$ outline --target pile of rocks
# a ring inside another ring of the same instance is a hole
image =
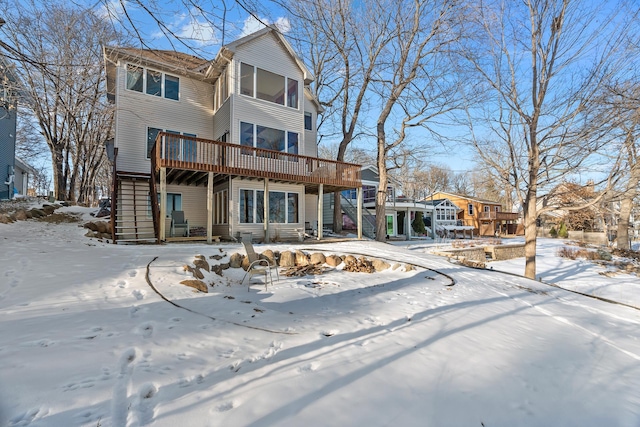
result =
[[[344,263],[343,271],[372,273],[385,270],[391,268],[395,270],[402,267],[399,263],[392,266],[386,261],[378,259],[368,259],[364,257],[357,258],[352,255],[338,255],[332,254],[326,256],[321,252],[307,253],[300,250],[290,251],[275,252],[271,250],[267,250],[258,255],[262,258],[268,260],[273,264],[277,265],[285,270],[284,275],[298,276],[302,274],[320,274],[324,269],[312,268],[307,267],[322,266],[337,267]],[[238,253],[233,253],[230,258],[230,267],[247,269],[249,265],[249,261],[245,255]],[[404,266],[404,271],[409,271],[414,268],[408,264]]]
[[[194,278],[181,281],[180,284],[186,285],[204,293],[208,293],[208,285],[203,281],[205,278],[203,271],[216,273],[219,276],[223,276],[222,271],[230,268],[230,263],[210,264],[204,255],[195,255],[193,265],[187,264],[183,265],[183,270],[192,274]],[[219,260],[224,257],[221,255],[212,255],[211,259]]]
[[[23,207],[18,207],[11,212],[0,213],[0,223],[7,224],[17,221],[25,220],[34,218],[37,219],[45,217],[53,214],[55,210],[62,206],[60,205],[55,205],[45,204],[40,208],[32,208],[28,209]]]

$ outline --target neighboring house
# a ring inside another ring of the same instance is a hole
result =
[[[431,227],[432,219],[435,211],[436,230],[445,225],[455,225],[458,208],[446,199],[435,201],[418,201],[397,195],[399,184],[391,177],[387,186],[387,196],[385,204],[385,210],[387,237],[402,237],[409,239],[416,236],[412,224],[418,212],[423,215],[428,235],[432,236]],[[366,237],[375,238],[375,214],[376,196],[379,186],[379,174],[376,167],[369,165],[362,168],[361,174],[362,182],[363,204],[365,211],[363,222],[363,231]],[[355,226],[353,217],[355,205],[357,201],[357,192],[353,190],[342,191],[341,207],[343,211],[343,229],[347,230]],[[333,209],[333,195],[328,195],[324,202],[324,217],[326,222],[332,221]]]
[[[436,192],[424,200],[446,198],[461,209],[457,218],[459,226],[468,227],[473,227],[473,233],[482,236],[493,236],[497,234],[518,234],[522,232],[518,227],[519,213],[505,212],[500,202],[493,201],[447,192]]]
[[[15,161],[14,190],[14,194],[24,196],[29,195],[29,186],[28,188],[29,180],[29,176],[33,177],[36,172],[33,168],[18,158],[16,156]]]
[[[297,56],[285,38],[273,27],[267,27],[221,48],[215,59],[210,61],[177,52],[108,47],[104,50],[107,73],[108,98],[115,103],[114,178],[112,213],[114,240],[122,241],[167,240],[185,236],[170,236],[172,211],[182,211],[189,224],[189,238],[211,241],[217,237],[236,239],[249,233],[256,239],[265,241],[296,238],[307,222],[318,223],[318,238],[322,238],[322,193],[361,187],[359,165],[317,158],[315,122],[321,107],[308,88],[314,77]]]
[[[15,166],[15,152],[17,117],[17,107],[20,83],[19,79],[12,64],[4,56],[0,56],[0,200],[13,198],[14,194]]]
[[[556,227],[563,221],[569,230],[596,231],[605,231],[609,225],[617,224],[617,213],[619,209],[619,203],[614,202],[607,206],[598,198],[603,195],[595,190],[593,181],[589,181],[586,185],[568,182],[561,183],[547,194],[537,198],[537,212],[541,212],[538,223],[544,228]],[[573,207],[582,207],[579,209],[570,209]]]

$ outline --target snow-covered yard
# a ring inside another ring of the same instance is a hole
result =
[[[200,254],[215,264],[214,256],[242,252],[240,244],[180,244],[140,246],[112,245],[83,237],[85,230],[72,223],[54,224],[30,220],[0,226],[0,425],[17,426],[388,426],[640,426],[640,310],[593,299],[495,270],[523,272],[523,259],[490,264],[495,271],[471,270],[430,254],[428,245],[387,244],[366,242],[255,245],[256,250],[298,248],[330,254],[360,254],[419,267],[409,272],[402,268],[371,274],[332,270],[315,277],[283,277],[266,291],[256,277],[249,291],[240,284],[242,269],[225,269],[222,278],[210,272],[205,280],[214,284],[205,295],[177,283],[190,277],[181,268]],[[545,281],[639,306],[638,277],[625,274],[607,277],[586,261],[560,259],[554,254],[559,241],[540,240],[539,274]],[[162,299],[146,282],[150,281],[173,305]]]

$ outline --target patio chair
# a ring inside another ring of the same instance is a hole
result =
[[[246,252],[249,263],[249,265],[241,283],[243,284],[246,277],[249,276],[248,292],[250,288],[251,277],[258,274],[265,276],[265,289],[268,289],[268,284],[270,281],[273,286],[272,270],[275,269],[276,271],[278,282],[279,280],[279,274],[277,264],[271,262],[267,259],[262,259],[256,253],[251,243],[244,240],[242,243]]]
[[[190,234],[188,220],[184,216],[184,211],[178,211],[174,210],[171,214],[171,233],[170,231],[172,237],[176,236],[176,230],[182,230],[182,234],[180,236],[185,237],[183,236],[189,237]]]

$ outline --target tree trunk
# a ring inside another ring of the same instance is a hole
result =
[[[537,232],[536,220],[537,216],[536,202],[536,198],[534,194],[528,194],[528,199],[526,202],[526,207],[524,213],[525,245],[525,256],[526,260],[525,269],[525,277],[536,280],[536,254]]]
[[[60,147],[55,146],[51,148],[52,156],[53,169],[52,173],[53,177],[53,181],[54,197],[58,200],[66,200],[66,184],[64,176],[63,165],[63,155]]]

